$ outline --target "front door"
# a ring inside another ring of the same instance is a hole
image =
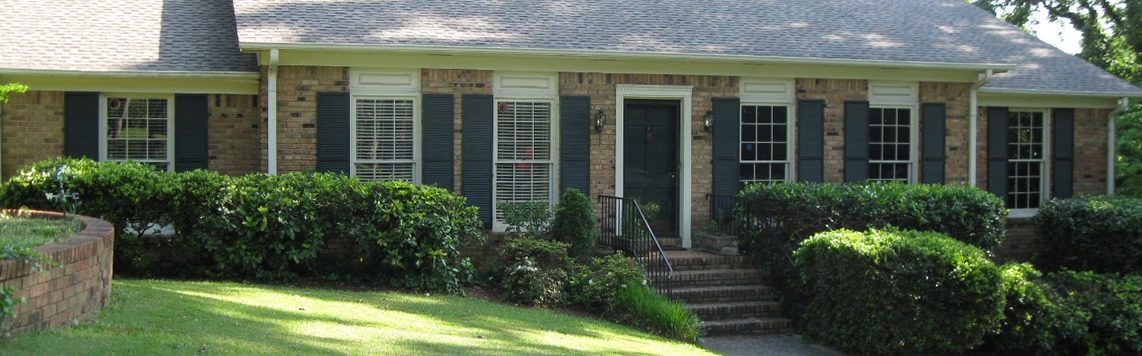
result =
[[[679,168],[679,127],[680,103],[676,101],[650,100],[626,100],[624,107],[624,128],[623,153],[624,157],[623,192],[624,197],[637,199],[647,214],[652,228],[658,236],[677,236],[679,216],[678,206]]]

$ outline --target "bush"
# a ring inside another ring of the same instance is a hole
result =
[[[1059,299],[1057,303],[1062,306],[1064,318],[1055,333],[1055,353],[1074,355],[1136,355],[1142,353],[1142,276],[1132,276],[1102,275],[1089,272],[1065,271],[1048,275],[1047,280],[1057,292]]]
[[[930,354],[959,352],[980,345],[984,336],[997,330],[1003,317],[1004,298],[999,270],[980,249],[935,233],[908,231],[895,232],[872,230],[865,233],[839,230],[819,234],[805,241],[795,253],[796,263],[809,294],[805,330],[808,335],[844,350],[865,354]]]
[[[508,233],[526,233],[539,236],[546,236],[552,221],[552,212],[548,202],[541,201],[517,202],[501,202],[496,205],[497,211],[501,212]]]
[[[615,312],[618,304],[618,294],[625,285],[637,284],[641,286],[646,284],[646,272],[633,258],[620,254],[615,254],[600,258],[593,258],[588,264],[576,266],[573,270],[568,288],[571,302],[585,307],[589,310],[605,314]]]
[[[1059,351],[1057,347],[1061,339],[1073,338],[1073,335],[1063,335],[1066,315],[1059,305],[1060,298],[1042,278],[1042,274],[1027,263],[1008,263],[1000,267],[1005,298],[1004,317],[999,334],[986,337],[987,348],[1004,353],[1048,355]]]
[[[1054,271],[1063,268],[1075,270],[1088,270],[1100,273],[1123,273],[1142,274],[1142,199],[1099,196],[1049,201],[1040,210],[1039,214],[1033,219],[1038,231],[1037,245],[1041,248],[1041,253],[1037,256],[1036,265],[1045,270]]]
[[[700,320],[693,312],[685,308],[682,302],[671,300],[658,294],[646,286],[632,283],[624,286],[617,291],[616,309],[622,311],[621,315],[614,315],[623,319],[627,323],[655,334],[687,342],[697,343],[700,336],[699,324]]]
[[[748,232],[741,238],[747,252],[758,253],[764,244],[757,228],[749,223],[763,219],[770,219],[778,223],[776,233],[789,247],[794,247],[801,241],[817,233],[844,228],[857,231],[894,226],[903,229],[938,232],[987,251],[998,245],[1004,235],[1007,212],[1002,201],[992,194],[975,188],[955,186],[889,183],[830,184],[824,183],[776,183],[749,185],[738,194],[739,201],[746,209],[738,209],[736,213],[738,223],[747,225],[738,230]]]
[[[555,217],[552,225],[551,234],[553,239],[569,244],[569,255],[573,258],[579,260],[585,260],[593,255],[598,233],[596,220],[591,201],[587,196],[574,189],[568,189],[563,195],[555,210]]]
[[[509,239],[505,244],[501,261],[500,273],[501,285],[507,293],[508,300],[525,304],[552,304],[561,301],[563,287],[567,280],[567,270],[570,260],[567,254],[568,244],[546,240],[534,237],[515,237]]]

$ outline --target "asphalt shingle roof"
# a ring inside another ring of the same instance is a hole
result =
[[[1017,64],[1016,70],[998,75],[987,89],[1142,94],[1142,90],[1055,48],[961,0],[507,0],[234,0],[238,34],[242,43],[369,45],[373,46],[425,46],[495,49],[615,52],[643,54],[729,55],[753,57],[885,61],[958,64]]]
[[[134,71],[237,72],[257,72],[256,56],[242,52],[238,46],[231,0],[127,0],[105,1],[43,0],[32,1],[0,0],[0,69],[109,72]]]

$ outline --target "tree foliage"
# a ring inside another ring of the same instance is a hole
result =
[[[1069,26],[1082,34],[1081,51],[1077,56],[1138,86],[1142,86],[1142,0],[973,0],[973,4],[1009,22],[1026,30],[1037,24],[1033,14],[1045,12],[1047,21]],[[1129,110],[1117,119],[1118,131],[1116,179],[1119,193],[1142,196],[1142,105],[1135,103]]]
[[[17,83],[10,83],[8,84],[0,84],[0,104],[6,103],[9,99],[9,95],[15,93],[22,93],[29,89],[25,86]]]

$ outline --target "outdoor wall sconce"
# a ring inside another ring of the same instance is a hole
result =
[[[604,111],[599,108],[595,116],[594,130],[601,133],[606,123],[606,117]]]
[[[713,127],[713,115],[712,111],[708,110],[705,115],[704,126],[704,128],[703,126],[705,132],[711,132]]]

